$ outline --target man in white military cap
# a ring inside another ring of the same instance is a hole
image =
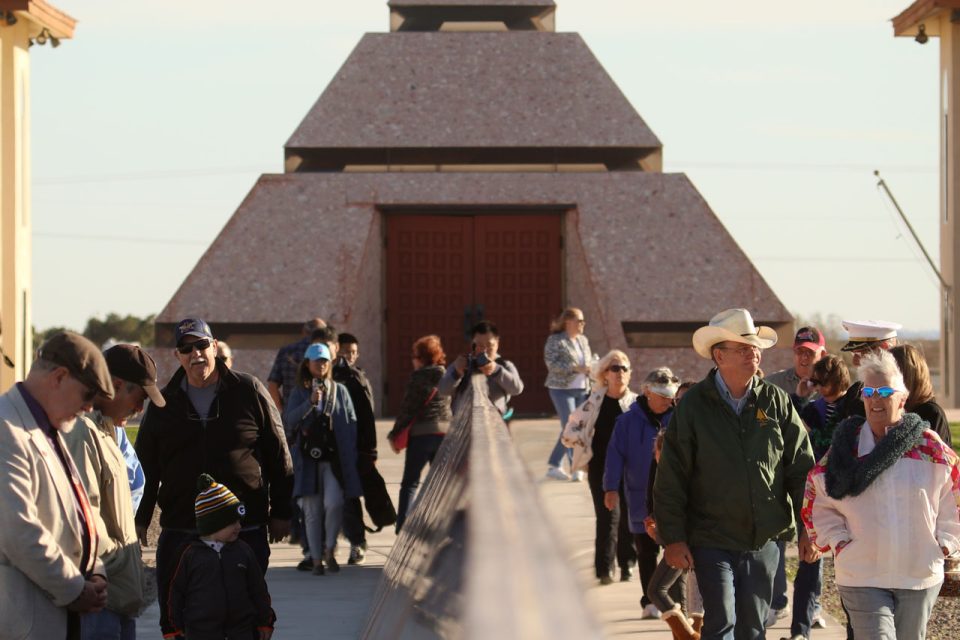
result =
[[[897,345],[897,331],[903,326],[897,323],[880,320],[843,320],[842,325],[849,335],[848,341],[840,350],[851,353],[853,367],[859,367],[861,358],[870,352],[890,349]],[[865,416],[864,406],[861,397],[863,382],[856,381],[850,387],[839,403],[839,420],[854,415]]]
[[[775,541],[790,539],[798,522],[806,477],[814,462],[808,435],[787,392],[757,377],[762,351],[777,344],[777,333],[769,327],[757,327],[746,309],[729,309],[714,316],[708,325],[695,331],[692,344],[699,355],[714,362],[715,368],[683,396],[668,425],[655,481],[654,502],[657,525],[665,546],[665,559],[671,567],[695,569],[704,605],[703,637],[762,638],[772,596],[774,576],[780,554]],[[818,556],[801,525],[799,532],[800,555],[809,563]]]

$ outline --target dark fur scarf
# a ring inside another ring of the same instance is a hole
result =
[[[895,463],[908,451],[921,442],[924,430],[929,428],[929,424],[914,413],[905,413],[901,425],[891,429],[877,444],[874,450],[860,460],[857,456],[859,428],[870,428],[862,416],[851,416],[840,423],[836,428],[827,461],[826,476],[826,491],[833,499],[841,499],[846,496],[857,496],[864,492],[880,474]]]

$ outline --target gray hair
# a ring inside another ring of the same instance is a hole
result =
[[[861,382],[870,374],[874,374],[883,377],[889,381],[891,387],[907,396],[908,392],[901,372],[893,355],[885,350],[877,350],[863,356],[860,361],[860,365],[858,369],[858,377]]]
[[[602,375],[613,362],[614,360],[621,361],[630,367],[630,361],[628,355],[622,351],[614,349],[609,352],[592,366],[591,374],[594,381],[593,389],[596,390],[606,387],[606,380]]]

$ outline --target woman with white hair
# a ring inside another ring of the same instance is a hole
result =
[[[617,489],[622,483],[628,509],[629,530],[634,535],[643,594],[641,601],[643,608],[642,618],[656,618],[661,612],[648,595],[648,587],[656,569],[659,546],[647,533],[645,520],[649,514],[649,486],[655,475],[654,444],[657,436],[669,423],[680,381],[669,368],[662,367],[649,372],[643,383],[643,393],[624,415],[617,420],[608,450],[603,482],[605,492],[604,499],[607,508],[614,508],[617,498]]]
[[[596,576],[604,586],[614,581],[611,575],[615,554],[621,570],[621,580],[628,580],[631,574],[631,567],[636,561],[629,529],[626,525],[626,517],[619,505],[612,509],[604,507],[603,476],[607,450],[617,418],[629,409],[638,396],[628,388],[631,376],[628,356],[620,350],[612,350],[596,363],[592,375],[595,382],[591,393],[585,402],[573,411],[562,433],[562,444],[573,449],[572,470],[576,474],[586,470],[596,516],[595,555],[594,559]],[[625,505],[621,490],[621,503]]]
[[[925,637],[927,622],[944,577],[944,557],[960,549],[960,468],[957,456],[917,414],[903,412],[909,394],[893,356],[882,350],[863,357],[859,370],[866,419],[853,415],[837,425],[829,452],[808,475],[802,515],[811,540],[821,552],[834,549],[836,582],[856,637],[880,640]]]

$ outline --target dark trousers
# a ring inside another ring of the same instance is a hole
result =
[[[400,489],[396,529],[398,534],[405,520],[408,510],[418,487],[423,469],[432,462],[443,441],[443,434],[432,434],[431,435],[413,436],[409,438]]]
[[[688,612],[686,596],[687,569],[676,569],[669,566],[664,558],[659,563],[651,579],[647,585],[645,592],[649,597],[652,603],[662,612],[671,611],[678,602],[685,616]]]
[[[621,570],[629,569],[636,561],[637,557],[633,548],[629,525],[629,520],[622,483],[619,491],[620,503],[614,510],[608,510],[604,504],[604,493],[602,485],[603,469],[589,465],[587,477],[596,516],[595,545],[595,572],[597,578],[612,574],[614,557]]]
[[[641,600],[641,606],[646,606],[652,603],[647,594],[647,590],[657,568],[659,551],[660,549],[658,544],[645,533],[634,534],[634,541],[638,558],[638,566],[643,594]]]
[[[167,604],[170,585],[183,549],[190,540],[196,537],[195,533],[162,529],[157,542],[156,559],[157,570],[156,575],[157,580],[161,630],[164,634],[171,633],[173,629],[169,621]],[[266,525],[259,528],[241,531],[239,538],[245,542],[251,547],[264,575],[269,565],[270,550]]]
[[[352,546],[359,546],[366,547],[366,540],[363,516],[362,504],[360,498],[346,498],[344,503],[343,518],[343,533]]]

